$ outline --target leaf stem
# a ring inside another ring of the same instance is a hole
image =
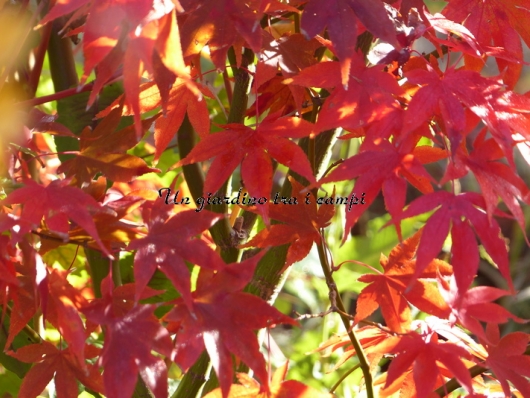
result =
[[[339,379],[331,388],[329,392],[332,393],[336,390],[343,381],[352,373],[360,367],[360,364],[358,364],[354,366],[342,375]]]

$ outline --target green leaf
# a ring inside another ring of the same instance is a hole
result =
[[[20,378],[24,377],[31,367],[31,365],[20,361],[4,353],[5,349],[0,350],[0,364],[8,370],[12,372]],[[31,339],[22,331],[15,338],[10,349],[15,350],[19,348],[32,343]],[[7,330],[9,330],[9,323],[10,317],[5,313],[2,328],[0,328],[0,347],[4,348],[7,340]],[[4,385],[0,373],[0,396],[2,396],[2,389]]]
[[[0,369],[0,397],[17,397],[22,381],[17,375],[9,370],[6,369],[2,372]]]

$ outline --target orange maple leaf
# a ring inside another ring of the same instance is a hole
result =
[[[424,279],[435,279],[437,274],[446,275],[452,274],[452,267],[446,262],[435,259],[431,261],[412,286],[411,284],[414,278],[416,261],[414,257],[423,230],[420,230],[410,238],[395,246],[388,257],[381,255],[380,263],[385,273],[373,274],[366,274],[360,277],[359,281],[371,284],[362,290],[357,301],[357,310],[355,318],[356,323],[368,317],[379,307],[388,326],[391,330],[402,333],[408,331],[412,319],[409,306],[409,302],[423,311],[445,319],[449,314],[449,309],[436,286]]]

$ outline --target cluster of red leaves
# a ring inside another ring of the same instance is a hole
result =
[[[446,377],[454,377],[467,392],[476,395],[485,391],[492,386],[473,386],[468,368],[476,364],[494,372],[505,394],[510,395],[509,379],[523,395],[530,390],[530,382],[510,370],[514,365],[502,369],[499,375],[498,353],[499,337],[497,325],[512,319],[518,322],[524,322],[493,301],[511,293],[494,287],[479,286],[460,293],[452,273],[457,268],[435,258],[416,278],[418,263],[416,252],[421,235],[426,233],[424,228],[395,247],[388,258],[382,255],[380,262],[384,273],[370,274],[362,275],[359,280],[368,284],[361,292],[357,301],[355,322],[359,323],[368,318],[379,306],[387,327],[365,326],[358,330],[358,336],[365,354],[374,366],[387,354],[393,355],[390,367],[379,383],[385,383],[380,394],[385,397],[399,391],[401,397],[429,397],[434,389],[444,385]],[[348,334],[335,336],[320,346],[319,351],[343,348],[344,352],[334,370],[356,354]],[[521,365],[521,371],[526,372],[530,359],[523,354],[530,339],[525,333],[516,332],[503,337],[521,348],[514,348],[514,360]],[[412,321],[411,305],[432,316],[424,321]],[[480,344],[471,341],[461,328],[466,329],[479,339]],[[483,327],[481,322],[487,323],[487,331]]]
[[[133,241],[129,248],[137,250],[134,263],[135,283],[113,288],[107,277],[103,288],[104,296],[90,302],[67,281],[67,272],[47,267],[33,247],[25,242],[5,266],[14,269],[2,279],[10,294],[3,297],[3,302],[13,301],[13,305],[7,348],[26,324],[40,310],[45,318],[59,331],[68,346],[60,351],[48,342],[26,347],[10,354],[20,361],[38,364],[27,374],[22,385],[21,396],[37,396],[54,375],[58,391],[65,396],[73,396],[72,391],[77,391],[77,379],[93,391],[104,393],[110,397],[129,397],[133,392],[138,372],[156,396],[165,396],[167,392],[167,370],[165,361],[151,354],[152,350],[172,359],[184,369],[190,367],[205,347],[213,361],[224,392],[228,392],[232,379],[232,353],[250,366],[263,383],[263,391],[268,391],[266,364],[260,352],[255,330],[281,323],[297,324],[292,319],[280,313],[260,298],[241,292],[252,277],[257,263],[262,255],[255,256],[245,262],[226,265],[205,240],[196,237],[220,217],[205,210],[200,215],[191,210],[168,216],[172,209],[160,199],[149,205],[145,220],[150,232],[144,237]],[[165,317],[166,327],[152,314],[156,306],[138,302],[158,293],[146,285],[157,267],[165,273],[178,289],[182,297],[173,303],[174,308]],[[105,342],[101,351],[85,341],[98,325],[105,331]],[[190,276],[185,261],[202,267],[196,289],[191,293]],[[96,365],[87,364],[86,358],[99,357]],[[174,230],[189,233],[175,240]],[[105,369],[102,380],[97,365]],[[170,334],[178,335],[174,345]]]
[[[530,359],[524,355],[529,335],[517,332],[501,337],[497,325],[509,320],[522,321],[492,301],[513,292],[507,248],[495,216],[513,217],[524,231],[526,225],[519,202],[530,202],[530,190],[516,173],[513,148],[530,141],[530,98],[512,91],[522,71],[523,56],[519,36],[530,46],[530,31],[523,21],[530,8],[525,0],[496,1],[452,0],[441,14],[430,15],[420,0],[389,2],[365,0],[302,1],[286,4],[276,0],[153,0],[111,1],[57,0],[40,25],[69,14],[67,25],[86,17],[86,21],[69,34],[83,33],[84,81],[94,69],[97,76],[87,105],[93,104],[104,85],[122,76],[126,94],[101,113],[99,125],[80,132],[78,154],[57,169],[66,176],[45,185],[23,176],[22,185],[0,202],[0,294],[3,315],[9,307],[10,321],[5,351],[16,360],[35,364],[23,380],[20,396],[36,397],[53,376],[59,396],[75,396],[78,381],[91,390],[112,397],[130,397],[139,374],[157,398],[167,396],[167,362],[173,361],[186,371],[206,349],[220,383],[220,396],[304,397],[319,394],[298,382],[285,380],[286,366],[270,378],[254,331],[280,323],[297,324],[258,297],[243,292],[267,247],[290,244],[284,269],[306,257],[314,243],[323,244],[322,232],[335,213],[330,205],[318,207],[308,190],[333,182],[355,180],[352,193],[365,193],[366,204],[346,212],[343,240],[380,193],[401,239],[400,221],[432,211],[422,230],[394,248],[388,258],[381,256],[382,272],[363,275],[359,281],[369,284],[360,292],[354,323],[360,323],[380,307],[387,326],[359,328],[359,338],[373,370],[386,355],[392,358],[381,393],[384,397],[400,390],[401,396],[427,397],[453,376],[470,395],[486,394],[487,387],[473,382],[468,369],[477,364],[494,373],[507,397],[513,386],[524,395],[530,395]],[[223,217],[206,210],[176,212],[144,189],[120,194],[118,199],[107,191],[106,179],[119,184],[156,170],[140,158],[127,153],[154,123],[155,161],[166,149],[187,114],[201,141],[175,167],[210,161],[203,194],[216,192],[239,166],[243,183],[250,196],[271,198],[275,163],[280,163],[307,180],[307,188],[291,179],[296,206],[260,206],[250,210],[259,214],[267,226],[243,247],[263,248],[263,252],[243,262],[226,265],[212,246],[206,231]],[[233,48],[237,65],[241,65],[243,47],[258,54],[253,88],[256,99],[246,115],[257,117],[257,124],[230,123],[219,126],[223,131],[212,133],[205,97],[215,96],[203,82],[200,57],[207,45],[214,67],[225,72],[228,49]],[[114,287],[109,276],[98,298],[88,298],[70,284],[67,273],[43,263],[42,255],[67,241],[100,250],[115,262],[124,248],[134,253],[134,283]],[[347,131],[342,140],[363,138],[358,152],[321,177],[315,176],[313,163],[296,142],[339,127]],[[38,312],[60,332],[64,343],[57,347],[45,341],[12,351],[14,339]],[[180,294],[164,317],[155,316],[156,306],[142,301],[156,294],[147,286],[157,269],[166,275]],[[479,265],[479,242],[507,281],[510,292],[490,287],[471,287]],[[233,355],[251,367],[261,384],[244,375],[233,385]],[[457,192],[456,181],[471,172],[482,192]],[[274,22],[295,15],[300,32],[273,31]],[[493,57],[502,73],[496,79],[480,75],[486,57]],[[436,48],[427,56],[414,55],[412,45],[421,36]],[[380,41],[369,54],[362,54],[355,46],[360,35]],[[426,165],[443,160],[447,163],[445,175],[438,181]],[[439,67],[445,52],[463,54],[463,66],[456,62]],[[437,259],[450,232],[452,243],[449,264]],[[411,305],[436,318],[413,322]],[[105,333],[102,350],[90,341],[93,330]],[[349,345],[344,336],[324,344],[335,349]],[[141,210],[144,226],[129,223],[134,210]],[[123,116],[134,116],[134,127],[118,127]],[[194,290],[190,272],[192,265],[201,268]],[[407,205],[407,192],[414,189],[422,195]],[[479,343],[470,342],[459,327],[475,335]],[[47,122],[45,116],[32,127],[38,132]],[[511,214],[498,210],[499,196]],[[348,347],[340,364],[356,353]],[[142,114],[156,110],[156,116],[142,120]],[[310,123],[300,115],[319,115]],[[439,188],[451,182],[452,193]],[[66,128],[56,132],[72,136]]]

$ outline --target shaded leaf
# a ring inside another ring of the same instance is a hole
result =
[[[183,299],[178,299],[174,308],[164,318],[170,322],[168,329],[177,332],[174,359],[185,371],[191,366],[205,348],[209,355],[220,383],[222,393],[225,398],[230,390],[233,374],[231,353],[237,356],[253,370],[260,381],[264,390],[269,391],[265,360],[259,351],[259,346],[255,330],[281,323],[296,325],[295,321],[279,312],[260,298],[241,291],[252,278],[255,268],[262,255],[258,254],[250,259],[240,263],[230,264],[215,273],[202,268],[197,284],[197,288],[192,294],[192,305],[186,305]]]
[[[122,310],[116,308],[111,295],[107,293],[103,299],[96,300],[81,310],[90,321],[105,327],[105,341],[100,358],[104,371],[103,377],[106,395],[110,398],[128,398],[132,396],[139,373],[146,384],[157,398],[167,396],[167,369],[163,360],[159,357],[153,355],[152,350],[169,357],[171,350],[171,339],[166,329],[161,326],[159,321],[152,313],[155,307],[151,305],[137,305],[124,314]]]
[[[222,217],[205,209],[198,213],[194,209],[177,213],[167,219],[162,219],[155,223],[157,213],[152,213],[147,216],[146,222],[151,224],[147,236],[132,241],[128,247],[132,250],[136,250],[134,265],[134,272],[137,290],[136,295],[137,300],[158,267],[171,280],[186,302],[190,303],[191,297],[190,273],[185,261],[210,269],[219,269],[224,263],[217,253],[202,240],[195,237],[216,223]],[[162,199],[156,201],[156,206],[169,208]],[[179,235],[177,240],[175,237],[175,230]]]
[[[89,126],[84,128],[80,136],[80,151],[74,158],[63,161],[57,172],[64,172],[67,177],[72,177],[74,182],[80,186],[92,180],[97,173],[102,173],[113,181],[127,182],[138,176],[146,173],[159,171],[160,170],[148,167],[144,160],[135,156],[124,153],[138,143],[133,125],[116,131],[121,119],[121,111],[116,109],[103,119],[93,131]],[[153,118],[142,121],[142,131],[147,130],[153,122]]]
[[[494,373],[501,384],[503,391],[506,396],[511,396],[512,389],[508,381],[509,381],[526,397],[530,392],[530,383],[527,379],[530,375],[530,357],[526,354],[529,338],[527,334],[520,332],[514,332],[500,338],[498,327],[497,325],[488,325],[488,334],[493,344],[487,345],[488,357],[486,360],[486,364]]]
[[[351,64],[355,53],[357,35],[359,30],[358,25],[359,21],[376,37],[399,48],[394,27],[381,0],[329,0],[324,8],[318,0],[311,0],[305,7],[302,16],[302,29],[307,38],[311,38],[320,33],[326,26],[341,64],[341,77],[342,85],[348,87],[348,83]]]
[[[54,378],[57,396],[59,398],[67,398],[78,395],[78,389],[77,380],[95,392],[103,393],[103,384],[101,376],[96,366],[87,364],[80,366],[68,349],[59,350],[49,342],[44,341],[40,344],[35,344],[23,347],[14,352],[8,353],[20,361],[36,364],[30,370],[24,378],[19,393],[20,397],[34,398],[40,395],[52,378]]]

